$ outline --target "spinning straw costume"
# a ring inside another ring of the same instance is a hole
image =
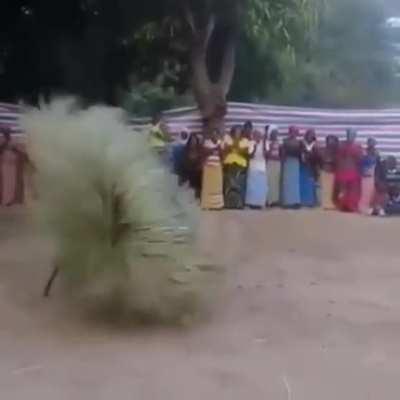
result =
[[[125,317],[133,316],[170,322],[179,320],[197,312],[198,308],[214,289],[218,273],[214,267],[201,262],[194,253],[194,227],[198,211],[190,195],[179,190],[172,176],[168,175],[153,154],[144,135],[134,133],[124,124],[121,110],[104,107],[94,107],[84,111],[75,109],[73,100],[56,101],[42,111],[31,111],[24,116],[23,124],[28,136],[28,150],[36,171],[35,182],[38,195],[37,214],[48,230],[56,248],[56,264],[66,288],[85,304],[121,314]]]

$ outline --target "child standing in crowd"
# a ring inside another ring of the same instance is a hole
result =
[[[268,144],[266,137],[262,137],[261,133],[256,131],[253,135],[253,139],[251,140],[249,148],[250,158],[249,166],[247,176],[246,201],[247,206],[255,208],[262,208],[266,206],[268,189],[267,177],[266,154],[268,150],[267,146]]]
[[[360,166],[362,155],[362,148],[356,143],[357,133],[354,129],[349,129],[347,132],[347,137],[345,142],[339,147],[337,159],[336,182],[338,186],[338,196],[337,201],[338,207],[341,211],[350,212],[357,212],[358,210],[360,197],[360,183],[361,179],[360,174]]]
[[[224,151],[225,155],[224,164],[224,197],[225,207],[231,209],[240,209],[244,208],[246,188],[246,175],[248,163],[249,140],[245,137],[246,133],[237,125],[232,128],[230,134],[225,136],[224,143]]]
[[[321,207],[325,210],[334,210],[335,208],[334,200],[335,182],[335,177],[336,163],[337,153],[339,145],[339,139],[333,135],[329,135],[326,139],[326,143],[325,148],[321,150],[320,155],[320,165],[321,169],[320,174],[321,196]]]
[[[288,137],[284,142],[282,149],[283,160],[282,193],[282,202],[284,207],[289,208],[297,208],[301,206],[300,187],[300,168],[301,146],[301,142],[298,140],[299,132],[298,128],[293,126],[289,128],[289,133]]]
[[[216,210],[224,208],[223,193],[223,178],[221,158],[221,142],[219,130],[214,130],[206,139],[203,144],[204,163],[203,172],[201,202],[201,208],[209,210]]]
[[[300,190],[301,204],[306,207],[315,207],[317,204],[316,181],[317,183],[317,145],[316,134],[313,129],[309,129],[306,133],[302,142],[300,172]]]
[[[366,215],[373,215],[373,202],[375,194],[375,181],[376,169],[378,162],[380,162],[379,154],[376,148],[376,140],[370,137],[367,141],[367,147],[362,157],[361,162],[361,195],[359,203],[359,212]]]
[[[279,141],[279,132],[277,126],[271,126],[266,128],[266,131],[269,132],[267,151],[266,155],[267,161],[267,165],[268,197],[268,205],[272,207],[280,205],[281,187],[281,147]]]

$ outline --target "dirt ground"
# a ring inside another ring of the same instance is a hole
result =
[[[377,219],[315,211],[228,212],[204,214],[199,245],[227,267],[227,285],[211,319],[192,329],[148,329],[120,330],[89,323],[64,304],[55,287],[54,296],[48,300],[41,298],[41,291],[50,267],[50,254],[43,241],[34,234],[23,210],[0,211],[0,399],[81,400],[234,400],[238,399],[299,400],[390,400],[400,398],[400,275],[399,252],[400,219]]]

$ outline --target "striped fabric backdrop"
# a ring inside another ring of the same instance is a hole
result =
[[[289,126],[296,125],[303,133],[310,128],[314,128],[320,140],[324,140],[327,135],[334,134],[343,140],[347,128],[355,128],[359,134],[359,140],[363,145],[370,136],[377,139],[380,151],[383,156],[394,155],[400,160],[400,109],[358,110],[319,109],[237,103],[230,103],[228,114],[225,121],[227,129],[236,124],[242,124],[248,120],[252,121],[255,129],[263,131],[266,125],[277,125],[281,134],[286,135]],[[168,127],[173,132],[179,132],[182,128],[186,128],[190,131],[201,131],[201,117],[195,108],[183,108],[165,112],[165,116]]]
[[[303,132],[309,128],[314,128],[317,132],[318,137],[322,140],[329,134],[334,134],[343,139],[346,128],[355,128],[359,133],[359,141],[364,144],[368,137],[373,137],[377,139],[382,156],[394,155],[400,160],[400,109],[358,110],[341,110],[304,108],[238,103],[230,103],[226,123],[227,129],[236,124],[242,124],[248,120],[252,121],[256,129],[263,131],[265,126],[273,124],[277,125],[281,134],[284,135],[290,125],[296,125]],[[166,123],[171,133],[176,134],[186,128],[190,131],[201,131],[201,118],[196,108],[181,108],[164,112]],[[19,116],[22,111],[20,106],[0,102],[0,124],[6,125],[10,127],[14,136],[23,140],[23,135],[18,122]],[[150,119],[144,118],[131,119],[130,124],[135,131],[142,131],[147,125]]]
[[[0,103],[0,125],[4,126],[8,126],[10,128],[13,135],[21,136],[22,133],[19,126],[18,119],[19,121],[19,116],[22,110],[21,107],[13,104],[5,103]]]

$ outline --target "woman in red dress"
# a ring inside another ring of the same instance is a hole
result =
[[[336,200],[338,209],[347,212],[357,212],[360,198],[360,194],[361,176],[360,171],[362,154],[362,147],[355,142],[357,135],[356,131],[350,128],[347,132],[347,138],[345,142],[340,145],[337,155],[336,181],[337,189],[337,196]]]

